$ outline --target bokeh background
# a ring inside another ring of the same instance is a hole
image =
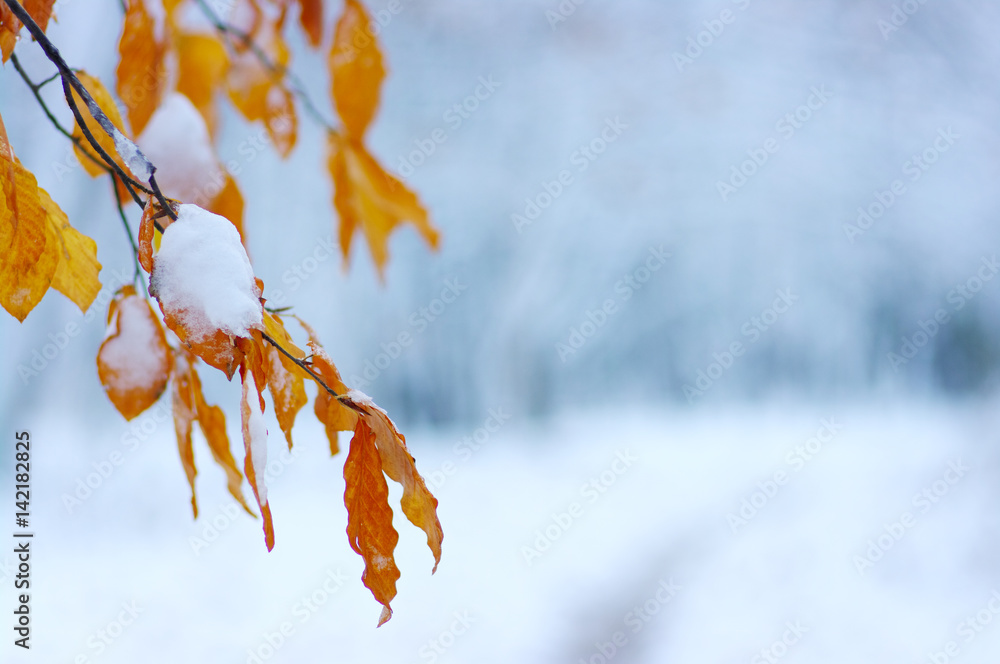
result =
[[[866,0],[527,1],[489,2],[399,0],[403,9],[378,29],[390,70],[370,140],[374,153],[419,192],[444,238],[433,254],[409,226],[393,235],[383,285],[363,246],[355,245],[349,268],[315,249],[337,243],[321,130],[304,117],[298,147],[286,163],[258,146],[264,133],[227,111],[219,157],[239,166],[251,256],[268,294],[313,324],[350,385],[359,386],[394,416],[438,498],[445,555],[436,575],[421,533],[398,518],[400,582],[392,621],[375,630],[379,607],[359,581],[363,563],[346,544],[341,455],[330,460],[321,427],[303,410],[292,456],[272,434],[269,482],[278,546],[268,555],[257,520],[232,512],[222,473],[196,439],[201,517],[193,522],[171,422],[160,408],[126,424],[102,393],[93,360],[103,335],[107,298],[130,272],[130,253],[106,184],[88,179],[9,64],[0,73],[0,110],[17,154],[83,232],[97,239],[106,294],[88,319],[59,294],[50,294],[23,324],[0,316],[0,419],[7,439],[23,428],[33,433],[33,651],[2,644],[3,661],[26,662],[671,662],[992,662],[999,656],[997,373],[1000,356],[1000,281],[998,272],[1000,8],[993,3]],[[112,81],[120,23],[118,4],[60,0],[50,34],[70,63]],[[324,57],[295,41],[293,66],[316,99],[328,99]],[[205,371],[207,397],[226,408],[232,440],[239,442],[238,385]],[[72,322],[81,330],[35,376],[21,371]],[[13,555],[0,554],[4,615],[13,607]],[[54,70],[27,41],[17,51],[37,80]],[[11,450],[0,461],[5,486],[12,487]],[[392,345],[403,331],[415,340],[406,348]],[[69,118],[52,85],[46,95]]]

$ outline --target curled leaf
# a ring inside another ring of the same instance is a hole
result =
[[[265,472],[267,461],[267,434],[258,400],[251,398],[250,378],[249,373],[245,371],[245,365],[241,365],[242,390],[241,409],[242,429],[245,453],[244,471],[259,505],[264,523],[265,543],[269,552],[274,547],[274,531],[265,482]]]
[[[345,489],[344,501],[348,514],[347,534],[351,548],[364,559],[365,567],[362,577],[363,584],[370,589],[377,601],[383,605],[378,625],[384,624],[392,615],[390,603],[396,594],[396,582],[401,575],[394,561],[394,550],[398,540],[398,534],[392,524],[392,511],[388,504],[388,488],[382,469],[382,464],[375,442],[375,435],[363,418],[359,418],[344,467]]]
[[[232,455],[223,412],[217,405],[207,405],[203,394],[200,380],[195,367],[196,358],[186,351],[176,352],[173,374],[173,401],[175,428],[182,460],[192,491],[192,505],[197,518],[197,506],[194,484],[195,470],[193,461],[191,432],[193,424],[197,422],[205,437],[214,460],[224,470],[227,480],[227,489],[233,497],[248,513],[253,514],[245,501],[241,488],[243,477]],[[190,458],[190,469],[187,463]]]

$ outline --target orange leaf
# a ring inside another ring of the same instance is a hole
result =
[[[23,5],[27,12],[44,33],[47,29],[47,25],[52,15],[52,10],[56,0],[24,0]]]
[[[252,339],[238,337],[234,340],[238,348],[243,352],[244,356],[241,366],[241,373],[247,369],[252,373],[259,398],[259,407],[262,413],[266,405],[262,396],[266,385],[267,376],[264,343],[259,330],[251,330]]]
[[[383,625],[392,615],[390,603],[396,594],[396,582],[401,574],[395,564],[393,553],[398,540],[398,534],[392,526],[392,511],[388,504],[388,488],[383,472],[381,459],[376,447],[375,434],[363,418],[359,418],[344,467],[345,489],[344,501],[348,514],[347,536],[352,549],[364,558],[365,568],[362,577],[363,584],[370,589],[377,601],[384,606],[377,625]]]
[[[260,507],[264,522],[265,543],[269,552],[274,547],[274,533],[272,519],[267,497],[267,490],[264,479],[267,460],[267,433],[262,416],[262,411],[257,408],[256,400],[251,404],[250,380],[245,369],[246,364],[241,364],[242,391],[241,408],[242,429],[245,452],[244,472]]]
[[[109,314],[109,335],[102,344],[97,355],[98,375],[108,396],[119,412],[129,421],[154,404],[165,390],[171,367],[171,355],[162,326],[147,301],[136,294],[134,286],[126,285],[119,290],[111,304]]]
[[[331,133],[329,143],[330,152],[328,166],[335,185],[334,205],[340,218],[340,243],[346,263],[355,228],[362,227],[381,279],[388,256],[388,238],[394,228],[405,220],[411,221],[433,249],[437,248],[439,234],[430,224],[427,212],[421,205],[416,195],[383,169],[360,142]]]
[[[262,64],[255,53],[247,49],[236,54],[227,73],[227,86],[230,99],[239,112],[250,122],[263,121],[273,145],[282,157],[287,157],[295,144],[297,136],[297,117],[295,111],[293,94],[282,84],[282,70],[289,65],[290,52],[278,30],[279,19],[276,23],[260,22],[258,28],[251,35],[256,43],[277,67],[277,71],[270,70]]]
[[[358,415],[355,411],[346,406],[328,392],[321,386],[317,384],[317,394],[314,404],[314,411],[318,420],[324,424],[332,456],[339,452],[338,432],[355,430]],[[309,346],[313,352],[312,369],[322,378],[326,385],[341,395],[346,395],[348,391],[338,371],[329,356],[320,344],[313,329],[300,319],[300,324],[304,327],[309,335]]]
[[[14,156],[1,121],[0,122],[0,305],[21,322],[38,303],[50,286],[60,260],[58,234],[42,203],[40,190],[34,177]]]
[[[73,301],[85,313],[102,288],[98,277],[101,267],[96,258],[96,242],[70,226],[66,215],[43,189],[39,188],[40,201],[59,242],[59,261],[52,279],[51,286]]]
[[[22,25],[5,4],[0,3],[0,53],[3,63],[7,61],[16,43],[17,38]],[[54,0],[24,0],[23,5],[25,10],[39,26],[43,32],[47,29],[47,24],[51,17]]]
[[[302,371],[290,359],[269,343],[266,348],[265,361],[267,376],[267,383],[274,405],[278,423],[285,435],[290,450],[292,447],[292,430],[297,413],[307,402]],[[284,327],[279,318],[267,312],[265,316],[265,326],[270,330],[274,320],[284,333]],[[282,344],[282,339],[269,333],[269,337]],[[286,331],[283,336],[288,336]]]
[[[154,220],[162,208],[158,204],[155,198],[151,196],[148,200],[141,217],[138,235],[139,254],[138,256],[140,264],[147,273],[151,273],[153,269],[153,242],[155,231]]]
[[[222,188],[207,207],[209,211],[224,217],[233,223],[240,235],[241,240],[246,243],[243,227],[244,199],[235,181],[227,171],[225,177],[225,182]]]
[[[374,433],[383,471],[392,479],[403,486],[401,505],[404,513],[411,523],[425,531],[428,545],[435,559],[434,572],[440,562],[443,533],[436,511],[438,501],[429,491],[423,479],[416,470],[414,458],[410,454],[405,444],[405,439],[398,431],[385,412],[373,404],[369,404],[367,409],[370,414],[360,416],[369,426]]]
[[[217,121],[214,99],[215,90],[220,87],[229,64],[229,59],[223,43],[216,36],[194,33],[183,33],[176,36],[175,51],[177,55],[179,75],[176,89],[190,100],[202,115],[210,132],[214,134]]]
[[[230,444],[226,430],[224,412],[217,406],[207,404],[204,398],[200,380],[195,367],[196,357],[183,350],[175,354],[174,377],[174,416],[179,446],[183,463],[185,455],[183,449],[191,447],[191,429],[193,422],[197,421],[205,436],[214,460],[222,467],[226,474],[228,491],[248,513],[253,514],[247,504],[241,491],[242,475],[235,462],[230,449]],[[192,503],[197,517],[197,507],[194,492],[194,472],[189,471],[188,476],[192,491]],[[194,470],[192,461],[191,471]]]
[[[237,344],[237,339],[250,339],[250,329],[260,330],[263,326],[259,287],[255,281],[249,261],[236,230],[228,220],[190,204],[181,204],[176,207],[177,220],[167,225],[162,236],[159,253],[154,256],[149,291],[158,301],[168,328],[175,332],[183,343],[208,364],[223,371],[230,379],[244,358],[245,350]]]
[[[337,111],[341,118],[348,135],[358,140],[362,138],[375,113],[379,102],[380,88],[385,75],[382,56],[376,39],[368,27],[372,20],[362,4],[356,0],[346,0],[344,11],[336,25],[333,43],[327,62],[332,76],[332,95]]]
[[[9,58],[16,44],[18,33],[21,27],[21,23],[4,3],[0,3],[0,60],[5,63]]]
[[[78,78],[110,121],[121,131],[127,135],[126,129],[118,108],[110,93],[100,80],[82,71],[77,73]],[[73,98],[85,120],[86,127],[101,147],[127,174],[132,175],[118,154],[113,140],[89,113],[86,105],[76,91],[71,88]],[[78,123],[75,122],[72,134],[84,147],[82,150],[74,143],[74,150],[78,159],[86,172],[94,178],[107,172],[103,167],[104,161],[89,143]],[[131,200],[129,196],[125,196],[123,200]]]
[[[122,35],[119,42],[120,61],[116,73],[118,95],[125,104],[132,129],[137,134],[141,133],[159,103],[165,88],[167,73],[164,59],[168,49],[167,27],[161,16],[147,8],[145,0],[128,0]]]
[[[319,46],[322,40],[323,12],[323,7],[322,0],[299,0],[300,8],[300,22],[302,27],[308,38],[309,42],[314,48]]]

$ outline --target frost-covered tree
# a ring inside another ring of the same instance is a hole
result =
[[[247,121],[262,123],[275,150],[284,158],[295,148],[300,115],[323,126],[328,138],[328,165],[343,257],[347,261],[355,230],[363,231],[380,275],[387,260],[387,239],[396,226],[409,220],[434,248],[438,237],[416,195],[383,168],[367,150],[363,138],[377,108],[385,70],[372,19],[358,0],[348,0],[327,36],[323,0],[235,0],[223,7],[200,0],[124,0],[114,94],[99,79],[72,67],[45,35],[55,0],[0,0],[0,52],[4,66],[13,66],[38,101],[39,121],[46,119],[73,144],[77,158],[90,175],[108,181],[135,258],[134,282],[118,290],[108,312],[108,334],[97,355],[99,380],[111,401],[126,419],[136,418],[170,390],[179,451],[192,493],[192,510],[197,519],[192,430],[198,424],[216,461],[225,469],[230,493],[252,515],[241,486],[245,475],[261,513],[267,549],[274,547],[274,528],[264,475],[267,432],[262,421],[266,392],[290,448],[295,414],[308,403],[306,384],[315,383],[314,413],[325,426],[332,455],[338,453],[338,432],[354,432],[344,466],[349,543],[365,560],[364,582],[383,606],[379,624],[388,620],[399,572],[392,557],[396,543],[385,475],[403,486],[401,508],[410,521],[425,532],[437,566],[443,534],[436,513],[437,502],[418,473],[403,438],[385,412],[362,393],[348,388],[311,327],[295,318],[307,338],[308,353],[289,333],[289,310],[268,307],[264,283],[255,275],[245,247],[244,202],[237,180],[218,157],[219,99],[225,97]],[[95,242],[75,229],[58,204],[59,191],[47,193],[19,160],[0,118],[0,305],[21,322],[53,288],[87,312],[102,287]],[[291,52],[285,37],[296,16],[308,46],[327,47],[334,121],[328,120],[290,68]],[[204,400],[199,375],[205,365],[241,379],[242,470],[231,453],[222,409]],[[18,51],[40,47],[56,71],[36,82],[18,61]],[[61,85],[74,126],[66,127],[40,93],[48,85]]]

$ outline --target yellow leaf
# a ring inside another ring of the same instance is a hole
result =
[[[279,425],[285,435],[289,450],[293,446],[291,433],[297,413],[307,402],[307,396],[304,387],[304,380],[301,369],[275,347],[268,343],[265,354],[265,366],[267,374],[267,385],[271,395]],[[285,331],[280,319],[266,312],[265,317],[265,328],[273,325],[272,320],[281,326],[281,332]],[[277,342],[281,344],[281,337],[268,335]],[[287,337],[287,331],[282,336]]]
[[[331,133],[329,143],[330,152],[328,166],[335,185],[334,204],[340,219],[340,243],[346,263],[355,229],[361,227],[366,237],[381,279],[388,256],[388,238],[394,228],[405,220],[411,221],[433,249],[437,248],[439,234],[430,224],[428,215],[415,194],[381,167],[360,142]]]
[[[60,259],[58,235],[42,204],[40,190],[34,177],[16,158],[10,146],[3,124],[0,119],[0,305],[21,322],[42,298],[50,286]]]
[[[101,267],[96,257],[96,242],[70,226],[66,215],[43,189],[39,188],[40,201],[55,232],[59,241],[59,261],[50,285],[71,300],[85,313],[102,288],[98,277]]]
[[[177,91],[186,96],[199,111],[205,120],[210,132],[214,134],[217,121],[214,100],[215,90],[219,88],[229,65],[229,59],[224,46],[218,38],[211,35],[195,33],[182,33],[176,36],[175,49],[178,60],[178,74]]]
[[[128,135],[118,108],[110,93],[100,80],[84,72],[77,72],[78,78],[110,121],[122,132]],[[101,147],[127,174],[132,175],[116,151],[114,141],[90,115],[85,104],[76,91],[72,90],[73,98],[80,110],[89,131]],[[94,178],[107,172],[102,166],[105,162],[89,143],[78,123],[75,122],[72,134],[84,147],[83,151],[74,144],[74,151],[85,171]],[[123,200],[131,200],[127,195]]]
[[[146,2],[159,2],[159,0],[128,0],[122,35],[119,42],[120,61],[116,73],[118,95],[125,105],[132,130],[139,135],[159,104],[166,85],[167,72],[164,59],[168,49],[167,27],[164,21],[159,21],[156,13],[147,9]]]
[[[401,508],[412,524],[422,529],[427,534],[427,543],[432,552],[435,562],[432,572],[436,570],[441,557],[441,546],[443,538],[443,532],[436,513],[438,502],[430,492],[423,479],[416,470],[415,461],[405,445],[405,439],[398,431],[385,412],[376,406],[369,406],[369,415],[361,415],[374,432],[383,470],[392,480],[402,485],[404,490],[401,500]]]
[[[332,76],[332,95],[336,108],[348,135],[360,140],[363,136],[375,113],[379,102],[380,88],[385,75],[382,55],[376,39],[369,27],[373,20],[358,0],[346,0],[344,11],[336,25],[333,43],[327,62]]]

